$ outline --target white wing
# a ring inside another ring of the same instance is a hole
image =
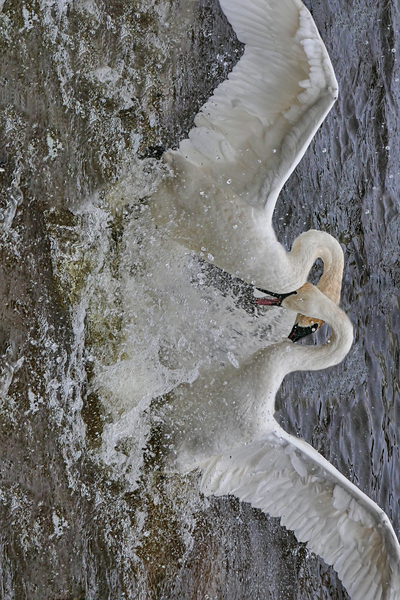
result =
[[[329,57],[311,16],[300,0],[220,0],[221,5],[239,40],[245,43],[244,54],[227,79],[221,83],[197,115],[188,139],[181,141],[178,152],[168,151],[165,158],[173,163],[185,162],[190,163],[206,173],[218,186],[229,187],[230,193],[236,194],[254,206],[265,207],[267,201],[272,213],[279,191],[300,160],[312,138],[337,97],[337,83]]]
[[[308,444],[289,435],[277,426],[277,431],[232,452],[212,459],[206,465],[200,489],[207,495],[220,495],[232,494],[271,515],[281,517],[281,524],[295,532],[296,537],[335,568],[353,600],[400,600],[400,547],[391,524],[383,511]]]

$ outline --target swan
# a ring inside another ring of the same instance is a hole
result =
[[[295,370],[318,370],[337,364],[348,354],[353,338],[352,325],[342,310],[316,287],[306,283],[301,289],[283,299],[281,303],[285,308],[307,316],[314,315],[330,324],[332,332],[329,341],[321,346],[303,346],[284,340],[259,351],[237,369],[231,366],[201,375],[193,384],[177,387],[173,401],[162,408],[162,419],[166,427],[169,448],[173,448],[168,468],[185,473],[199,467],[202,471],[200,489],[206,496],[231,494],[273,516],[281,518],[282,525],[294,531],[298,540],[304,542],[328,564],[333,565],[352,600],[400,600],[400,547],[389,519],[381,509],[306,442],[286,433],[274,418],[275,396],[285,375]]]
[[[244,54],[225,81],[220,84],[198,113],[188,138],[181,141],[178,150],[164,151],[163,160],[170,168],[150,202],[156,223],[166,229],[174,239],[222,269],[259,288],[283,294],[298,289],[306,282],[309,271],[318,257],[324,262],[324,272],[318,287],[335,302],[339,304],[343,267],[343,253],[339,243],[325,231],[309,230],[296,238],[289,253],[278,241],[272,225],[272,216],[280,190],[302,157],[315,133],[337,98],[338,87],[330,60],[312,17],[300,0],[219,0],[222,9],[240,41],[245,44]]]

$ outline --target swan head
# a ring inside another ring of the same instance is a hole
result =
[[[325,321],[331,328],[331,335],[329,341],[319,347],[329,348],[330,356],[327,364],[327,354],[321,353],[320,358],[322,361],[318,359],[318,347],[316,347],[317,353],[315,359],[310,368],[314,370],[328,366],[332,366],[342,361],[349,351],[353,342],[353,327],[350,320],[340,308],[317,287],[309,283],[306,283],[293,294],[284,299],[281,305],[285,308],[309,317],[316,315],[318,319]]]
[[[294,342],[298,341],[304,337],[314,333],[324,324],[324,321],[319,319],[313,318],[302,314],[298,314],[294,325],[291,332],[288,337]],[[280,294],[257,288],[260,291],[269,295],[269,298],[257,298],[255,302],[260,305],[283,306],[283,301],[292,296],[297,296],[300,292],[301,299],[296,299],[302,301],[302,297],[304,293],[313,294],[313,292],[306,286],[310,284],[306,284],[297,291],[284,294]]]
[[[318,330],[321,325],[329,318],[332,305],[336,306],[328,297],[315,286],[309,283],[306,283],[295,292],[287,295],[281,302],[281,306],[298,313],[298,316],[293,329],[297,330],[301,333],[302,329],[306,329],[309,333],[313,333]],[[311,316],[317,314],[320,318],[315,318]],[[296,332],[293,336],[296,337]]]
[[[316,332],[324,323],[324,321],[319,319],[308,317],[302,314],[298,314],[294,325],[288,337],[291,341],[295,342],[303,338]]]

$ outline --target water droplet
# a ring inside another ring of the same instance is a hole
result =
[[[227,184],[231,184],[232,180],[233,179],[228,179],[227,182]]]
[[[236,358],[232,352],[230,350],[227,354],[228,359],[231,364],[236,368],[238,369],[240,365],[239,364]]]
[[[322,150],[323,153],[326,153],[327,151],[326,147],[325,149],[324,147]]]

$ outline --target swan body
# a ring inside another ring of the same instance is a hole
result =
[[[287,252],[277,239],[272,226],[272,217],[278,193],[302,157],[312,138],[337,98],[338,87],[329,57],[311,16],[300,0],[220,0],[221,6],[237,36],[245,45],[244,54],[226,80],[220,84],[195,118],[195,125],[177,151],[167,150],[162,158],[171,168],[172,174],[166,177],[152,200],[152,210],[157,223],[167,229],[176,240],[226,271],[258,287],[281,293],[293,291],[305,284],[310,269],[317,258],[324,260],[324,276],[319,287],[338,304],[343,268],[343,253],[338,242],[327,233],[313,230],[304,233],[295,240],[291,252]]]
[[[232,494],[271,515],[281,517],[282,524],[293,530],[299,540],[308,543],[308,547],[335,568],[353,600],[400,600],[400,547],[392,527],[384,512],[307,443],[286,433],[274,419],[276,393],[285,375],[294,370],[317,370],[337,364],[346,356],[353,342],[352,325],[344,313],[328,298],[311,284],[305,284],[298,292],[282,301],[282,307],[309,316],[314,315],[331,325],[332,333],[328,342],[320,346],[303,346],[284,340],[260,351],[238,368],[232,366],[202,375],[190,386],[181,386],[176,390],[174,403],[164,408],[163,420],[167,425],[174,449],[172,460],[174,466],[183,474],[199,466],[202,470],[201,490],[206,495],[221,495]]]

